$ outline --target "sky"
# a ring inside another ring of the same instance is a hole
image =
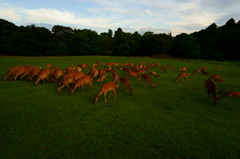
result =
[[[137,31],[142,34],[147,31],[151,31],[155,33],[172,33],[172,35],[177,35],[181,33],[190,33],[204,29],[213,23],[215,23],[219,26],[224,25],[230,18],[234,18],[236,22],[240,20],[240,0],[0,0],[0,18],[7,20],[19,26],[23,25],[24,26],[33,24],[51,29],[52,26],[57,25],[61,25],[79,29],[90,29],[98,32],[99,33],[106,32],[110,29],[114,31],[120,28],[125,32],[133,32]]]

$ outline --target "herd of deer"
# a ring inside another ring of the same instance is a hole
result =
[[[166,72],[169,70],[176,71],[175,67],[171,65],[167,65],[161,66],[158,62],[153,64],[147,65],[143,62],[141,64],[127,63],[120,64],[116,63],[103,63],[97,62],[91,65],[83,64],[79,64],[76,66],[69,66],[64,70],[58,68],[50,64],[46,64],[44,68],[40,68],[32,66],[33,65],[28,66],[20,65],[9,68],[7,72],[2,79],[6,80],[7,79],[12,80],[23,79],[25,78],[30,81],[34,80],[35,85],[38,85],[40,81],[47,81],[51,82],[58,83],[57,91],[59,92],[65,87],[72,95],[78,87],[81,87],[82,92],[85,85],[92,87],[92,81],[103,82],[106,78],[106,73],[112,73],[112,81],[106,82],[102,84],[98,93],[94,97],[94,104],[96,104],[101,94],[104,94],[104,101],[107,102],[106,97],[107,92],[111,91],[115,96],[116,101],[116,88],[119,86],[115,83],[120,79],[120,85],[126,89],[126,91],[130,91],[130,94],[133,95],[133,90],[130,85],[128,78],[130,75],[138,80],[142,79],[145,87],[148,84],[154,87],[154,83],[149,76],[151,75],[159,79],[160,75],[152,71],[151,72],[152,68],[161,68],[162,72]],[[217,82],[223,82],[220,75],[215,74],[208,78],[204,83],[204,94],[208,93],[207,94],[208,99],[212,100],[215,105],[220,97],[217,97]],[[189,75],[186,67],[182,67],[178,69],[180,73],[174,81],[177,82],[184,78],[186,81]],[[226,92],[222,90],[218,92],[225,96],[240,97],[240,92]],[[208,67],[202,67],[204,68],[197,69],[191,73],[193,75],[197,73],[201,73],[207,75],[212,75],[207,72]],[[126,76],[119,77],[117,73],[116,69],[122,70]],[[86,68],[89,67],[89,71],[87,75],[86,75],[81,71]],[[72,88],[69,87],[72,86]]]

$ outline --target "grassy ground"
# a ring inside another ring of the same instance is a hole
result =
[[[203,83],[208,76],[200,74],[190,76],[188,81],[172,82],[180,72],[171,72],[163,73],[157,68],[153,70],[161,74],[160,78],[151,77],[155,84],[155,88],[144,88],[142,81],[137,81],[133,78],[129,78],[135,94],[131,96],[121,88],[117,88],[117,102],[112,96],[105,104],[102,95],[96,105],[93,104],[93,95],[98,92],[100,84],[93,82],[93,89],[85,88],[83,93],[78,89],[72,96],[64,89],[57,94],[57,85],[52,83],[41,83],[36,87],[33,82],[25,81],[0,81],[0,158],[73,158],[153,158],[172,158],[180,159],[191,158],[202,159],[223,158],[236,159],[240,158],[240,106],[240,99],[227,97],[220,100],[217,106],[208,101],[203,94]],[[177,67],[185,66],[191,72],[198,68],[205,66],[210,68],[209,72],[216,74],[221,74],[225,82],[217,84],[219,88],[224,88],[228,91],[240,91],[240,62],[223,62],[194,60],[162,60],[150,58],[98,57],[14,57],[0,56],[0,78],[4,75],[8,68],[17,65],[26,65],[43,66],[48,63],[63,69],[67,66],[85,63],[91,64],[97,61],[104,62],[117,62],[121,63],[132,62],[140,63],[144,61],[150,63],[158,62],[162,65],[171,64]],[[121,70],[116,70],[120,76],[124,75]],[[107,75],[107,81],[111,80],[111,74]],[[222,67],[221,71],[215,68]],[[88,69],[83,72],[88,73]]]

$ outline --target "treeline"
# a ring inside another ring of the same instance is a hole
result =
[[[150,56],[162,53],[169,54],[177,57],[197,59],[212,59],[216,60],[233,59],[240,59],[240,20],[236,23],[234,19],[228,20],[225,25],[219,27],[214,23],[205,29],[189,34],[182,33],[174,37],[169,32],[168,34],[164,33],[156,34],[152,32],[146,32],[142,35],[137,32],[131,33],[125,32],[120,28],[113,32],[110,28],[107,32],[99,34],[95,31],[88,29],[73,29],[69,27],[57,25],[53,26],[51,31],[43,27],[38,27],[34,25],[24,26],[19,27],[8,21],[0,19],[0,54],[10,55],[33,56],[78,55],[98,55],[121,56]]]

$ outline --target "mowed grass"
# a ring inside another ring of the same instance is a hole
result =
[[[136,81],[133,77],[128,77],[135,94],[131,96],[120,87],[117,88],[117,101],[111,95],[106,104],[102,95],[97,103],[93,105],[93,95],[97,93],[101,84],[93,82],[93,89],[86,87],[82,93],[79,88],[71,96],[64,88],[61,92],[57,93],[57,84],[49,83],[41,83],[36,87],[32,81],[21,80],[13,81],[0,81],[0,158],[26,159],[31,158],[117,158],[171,158],[182,159],[191,158],[202,159],[223,158],[236,159],[240,158],[240,98],[225,97],[220,100],[216,106],[211,103],[203,93],[203,83],[209,77],[201,74],[191,75],[187,81],[173,82],[180,71],[163,73],[159,67],[152,70],[162,75],[159,79],[150,76],[155,84],[154,88],[149,86],[145,88],[142,81]],[[103,62],[136,63],[147,62],[148,64],[158,62],[162,65],[171,64],[176,67],[187,67],[189,73],[204,66],[209,67],[209,72],[213,74],[220,74],[225,81],[217,84],[219,88],[223,88],[227,91],[240,91],[240,62],[223,62],[196,60],[167,60],[148,58],[86,56],[82,57],[12,57],[0,56],[0,77],[3,77],[9,68],[16,65],[31,65],[44,67],[47,62],[62,69],[68,66],[86,63],[91,65],[97,61]],[[120,77],[126,75],[120,70],[116,70]],[[111,80],[111,74],[107,73],[107,81]],[[89,68],[82,71],[87,74]],[[219,66],[223,69],[215,69]]]

